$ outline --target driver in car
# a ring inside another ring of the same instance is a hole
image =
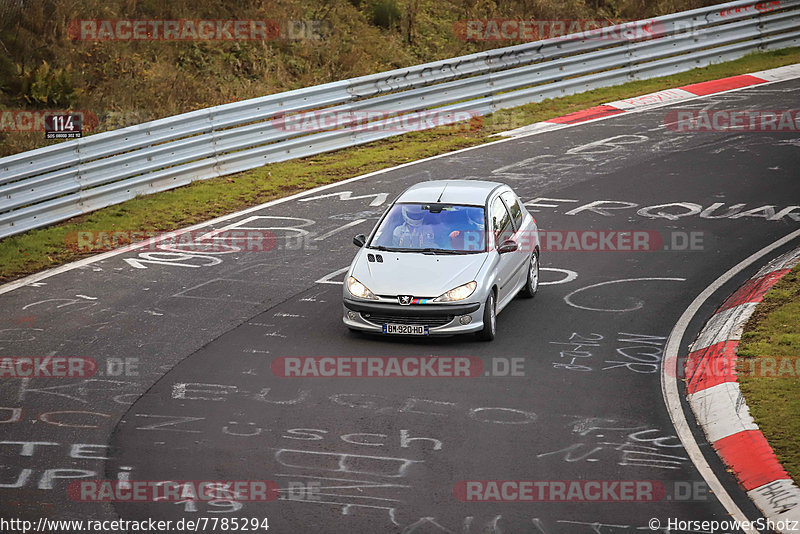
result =
[[[437,247],[434,237],[433,227],[431,225],[423,224],[426,212],[420,206],[412,205],[404,205],[401,209],[404,223],[396,227],[393,233],[393,238],[392,242],[394,247],[420,249]]]
[[[457,250],[479,250],[481,247],[485,226],[482,211],[469,209],[467,213],[467,219],[464,226],[458,230],[453,230],[449,235],[453,248]]]

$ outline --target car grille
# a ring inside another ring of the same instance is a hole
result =
[[[454,315],[438,316],[404,316],[367,313],[362,312],[361,314],[364,319],[372,323],[379,325],[391,323],[396,324],[402,324],[425,325],[432,327],[442,326],[449,323],[454,319]]]

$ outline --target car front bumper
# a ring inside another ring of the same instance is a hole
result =
[[[480,331],[483,327],[483,303],[471,303],[452,305],[410,305],[404,306],[397,304],[366,302],[344,299],[343,304],[343,323],[351,328],[369,332],[382,333],[382,325],[390,323],[425,325],[429,327],[429,335],[450,335]],[[470,322],[462,325],[461,318],[466,316],[470,317]]]

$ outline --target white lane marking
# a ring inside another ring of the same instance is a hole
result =
[[[586,290],[602,286],[620,283],[643,281],[685,281],[685,278],[672,278],[650,277],[644,278],[635,278],[615,280],[608,281],[590,285],[576,290],[570,293],[564,297],[564,301],[569,305],[576,308],[591,311],[614,312],[625,312],[634,311],[643,307],[643,303],[639,302],[633,307],[624,309],[596,308],[582,306],[574,303],[570,300],[575,295]]]
[[[343,281],[335,281],[331,279],[338,275],[346,272],[350,268],[347,266],[330,273],[319,279],[315,281],[315,283],[324,284],[343,285]]]
[[[325,239],[339,232],[362,223],[366,221],[366,219],[359,219],[332,230],[322,235],[315,238],[314,241],[320,241]]]
[[[625,150],[628,145],[634,145],[646,143],[652,139],[644,135],[625,134],[611,137],[590,142],[583,145],[575,146],[565,152],[570,155],[608,155],[614,152]]]
[[[132,267],[138,269],[147,269],[146,263],[151,264],[177,266],[193,268],[207,267],[222,263],[222,259],[213,256],[175,252],[149,252],[147,253],[140,253],[138,258],[124,258],[123,260]],[[205,259],[210,262],[197,265],[183,262],[194,259],[200,260]],[[168,261],[171,259],[175,261]]]
[[[749,520],[734,502],[712,470],[702,453],[692,433],[681,404],[678,388],[677,368],[680,345],[690,322],[700,308],[712,294],[741,271],[776,249],[800,236],[800,230],[797,230],[763,248],[739,263],[717,279],[701,293],[694,300],[681,316],[669,336],[666,345],[661,372],[662,395],[674,427],[688,455],[703,478],[733,519],[743,522]],[[754,534],[760,534],[752,528],[745,531]]]
[[[229,236],[217,237],[217,235],[233,230],[256,231],[277,231],[284,230],[296,232],[296,235],[306,235],[310,232],[302,228],[316,224],[316,221],[305,218],[282,216],[260,215],[255,215],[247,218],[211,231],[204,234],[198,238],[199,241],[212,239],[221,240],[231,240],[234,236]],[[284,221],[299,221],[293,226],[270,226],[264,227],[244,226],[248,223],[255,221],[263,221],[269,224],[274,220],[277,222]],[[240,239],[251,239],[246,235],[238,237]]]
[[[294,200],[298,200],[323,191],[396,170],[474,150],[486,148],[524,137],[532,136],[550,130],[544,130],[540,132],[532,132],[522,136],[503,138],[496,141],[464,148],[382,169],[315,188],[226,215],[178,230],[169,233],[172,237],[226,221],[270,207]],[[17,280],[0,285],[0,295],[14,290],[24,286],[31,286],[40,281],[49,277],[113,257],[131,251],[158,243],[167,238],[166,236],[152,238],[114,250],[110,251],[27,276]],[[698,96],[698,99],[706,98],[720,94],[761,87],[794,79],[796,73],[790,72],[782,79],[708,95]],[[560,125],[559,129],[575,127],[603,120],[618,118],[618,114],[587,121],[566,125]],[[637,113],[638,109],[626,113]],[[673,105],[665,102],[664,106]]]
[[[562,284],[570,282],[574,280],[578,277],[578,273],[574,271],[566,269],[556,268],[552,268],[540,267],[540,271],[552,271],[565,274],[566,276],[563,278],[558,280],[546,282],[540,281],[539,284],[542,285],[555,285]]]
[[[300,199],[299,202],[304,202],[326,198],[337,197],[342,201],[351,200],[356,200],[375,197],[369,205],[372,206],[380,206],[388,199],[388,193],[367,194],[358,196],[352,196],[352,191],[347,190],[339,192],[326,194]]]

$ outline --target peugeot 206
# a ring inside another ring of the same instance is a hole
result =
[[[419,183],[405,190],[383,215],[368,237],[360,233],[352,241],[360,248],[346,274],[343,292],[344,324],[352,330],[385,334],[417,336],[474,333],[482,340],[493,340],[496,334],[496,316],[515,296],[534,297],[538,290],[540,242],[536,222],[510,187],[501,183],[467,180],[445,180]]]

